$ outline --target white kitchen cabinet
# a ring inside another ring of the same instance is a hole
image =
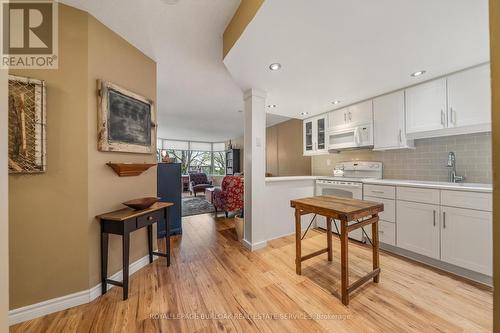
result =
[[[447,97],[446,78],[443,78],[431,81],[409,88],[405,90],[406,116],[406,133],[409,134],[443,129],[447,127]]]
[[[330,131],[341,130],[346,128],[348,123],[347,120],[347,112],[348,112],[347,108],[341,108],[343,109],[338,109],[330,112],[328,115],[328,130]]]
[[[410,251],[436,259],[440,259],[440,240],[439,225],[440,209],[439,205],[435,205],[411,202],[398,200],[396,208],[397,216],[397,238],[397,246]]]
[[[326,133],[327,119],[327,115],[322,115],[316,117],[310,118],[303,121],[303,135],[304,155],[315,155],[324,154],[328,152],[327,147],[327,137]]]
[[[448,77],[448,106],[449,118],[448,127],[461,127],[482,125],[491,123],[491,96],[490,73],[490,65],[487,64],[464,71],[452,75]]]
[[[442,207],[441,248],[441,260],[465,268],[491,276],[492,272],[492,214],[488,212],[450,207]]]
[[[408,148],[414,147],[413,140],[407,140],[406,136],[405,121],[405,100],[404,91],[399,91],[376,98],[373,101],[374,136],[374,150],[382,150]]]
[[[373,101],[371,100],[361,102],[347,107],[347,116],[346,116],[349,126],[358,126],[373,123]]]

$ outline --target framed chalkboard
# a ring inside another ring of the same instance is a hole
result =
[[[98,149],[102,151],[130,152],[135,153],[155,153],[156,133],[155,114],[153,108],[153,103],[148,99],[109,82],[98,80],[99,100],[99,116]]]

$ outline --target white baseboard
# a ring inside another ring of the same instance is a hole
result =
[[[82,291],[30,305],[15,309],[9,311],[9,325],[14,325],[29,320],[63,310],[73,307],[91,302],[101,295],[101,282],[99,284],[87,290]],[[129,267],[129,274],[131,275],[149,264],[149,254],[132,263]],[[123,272],[121,270],[108,278],[110,279],[118,281],[123,281]],[[108,284],[108,290],[115,286]],[[154,261],[159,257],[155,256],[154,255]]]
[[[267,245],[267,241],[263,241],[254,243],[251,243],[245,239],[242,239],[242,243],[247,249],[251,251],[255,251],[266,247]]]

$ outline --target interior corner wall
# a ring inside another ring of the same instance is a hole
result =
[[[8,121],[7,112],[8,107],[7,90],[7,81],[8,75],[7,70],[0,69],[0,158],[0,332],[8,332],[8,324],[9,296],[8,238],[8,181],[7,156],[8,134],[7,125]],[[2,13],[0,8],[0,18]]]
[[[88,97],[88,214],[89,254],[89,284],[91,288],[100,282],[100,230],[99,223],[94,216],[123,207],[120,203],[135,198],[157,195],[157,171],[155,167],[136,177],[118,177],[111,168],[106,165],[107,162],[150,163],[156,163],[156,154],[139,154],[108,152],[98,152],[97,147],[97,107],[98,103],[96,85],[97,79],[109,81],[135,93],[144,96],[153,101],[156,110],[156,63],[104,25],[92,16],[88,15]],[[146,229],[142,229],[131,234],[130,264],[147,254],[147,238]],[[120,270],[122,261],[121,237],[110,235],[108,272],[109,276]]]
[[[47,171],[41,174],[27,175],[9,175],[10,308],[14,309],[35,303],[88,289],[88,272],[87,201],[87,164],[88,160],[87,143],[87,112],[88,108],[87,79],[87,13],[61,4],[59,10],[59,68],[47,70],[10,70],[11,74],[45,80],[47,85]]]

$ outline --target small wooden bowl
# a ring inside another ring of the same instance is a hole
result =
[[[152,205],[160,200],[160,198],[156,197],[147,197],[145,198],[136,199],[125,202],[122,203],[122,204],[135,210],[143,210],[148,208],[152,206]]]

